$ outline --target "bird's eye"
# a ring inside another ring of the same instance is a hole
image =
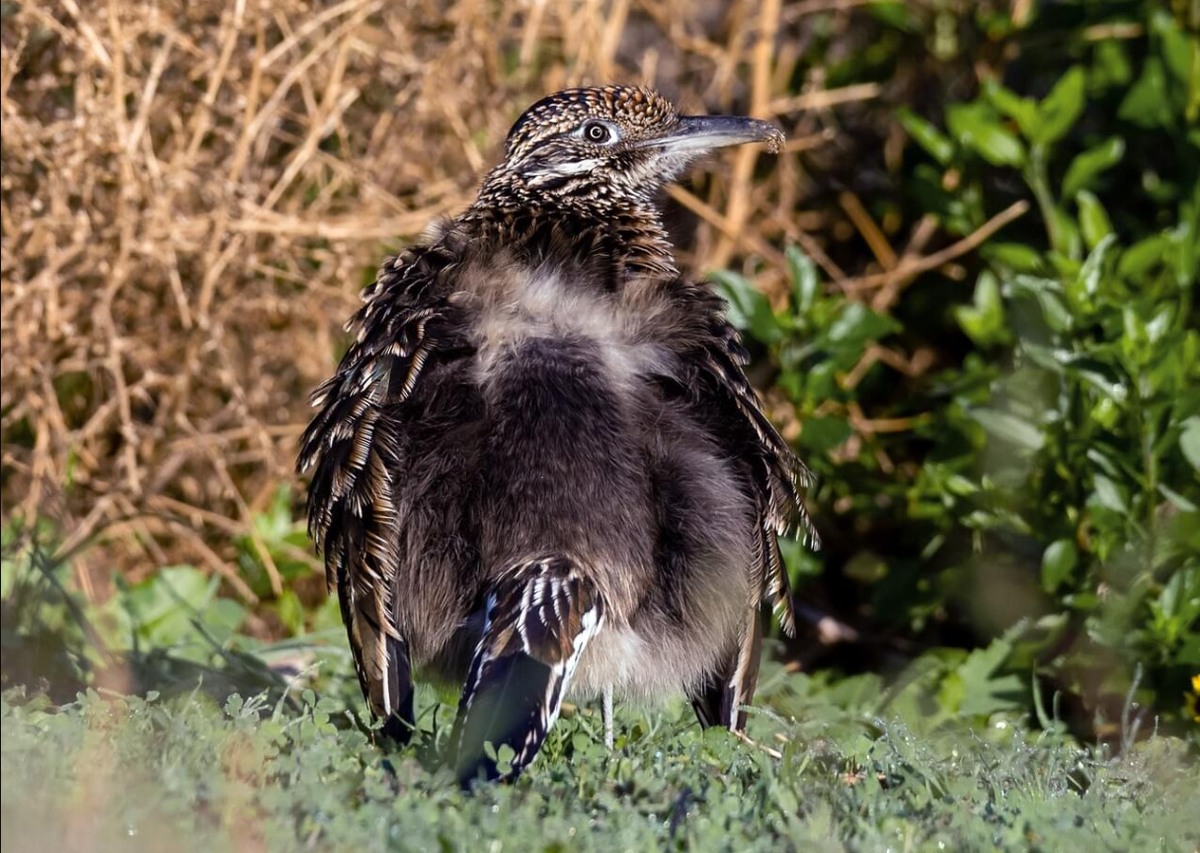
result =
[[[611,137],[611,131],[605,124],[598,122],[588,122],[583,129],[583,134],[586,140],[595,143],[604,143],[609,141]]]

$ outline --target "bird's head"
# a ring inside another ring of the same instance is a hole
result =
[[[524,112],[507,135],[504,161],[489,175],[480,200],[503,201],[506,194],[518,203],[543,202],[570,208],[600,211],[650,203],[662,186],[679,176],[692,162],[713,149],[752,142],[765,142],[775,151],[783,141],[783,133],[767,122],[745,117],[680,115],[670,102],[652,90],[628,85],[568,89],[543,98]]]

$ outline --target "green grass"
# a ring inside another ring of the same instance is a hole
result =
[[[1014,641],[1003,637],[974,652],[941,648],[916,657],[892,676],[794,672],[775,660],[785,649],[769,640],[747,742],[721,730],[701,731],[682,701],[660,709],[618,708],[616,747],[603,748],[600,718],[591,707],[567,707],[534,764],[515,784],[486,786],[464,795],[439,759],[446,746],[455,698],[418,689],[418,737],[398,753],[374,742],[339,627],[272,644],[234,633],[212,604],[210,588],[185,571],[167,572],[114,598],[113,606],[89,607],[63,586],[66,570],[33,547],[7,560],[0,704],[0,837],[4,853],[29,850],[223,851],[530,850],[929,851],[1196,851],[1200,842],[1200,812],[1193,804],[1200,780],[1193,741],[1154,733],[1156,718],[1129,692],[1113,747],[1083,747],[1059,717],[1059,695],[1035,678],[1021,685],[995,669]],[[1031,715],[1007,695],[1019,687],[1035,694],[1037,712]],[[299,670],[304,686],[286,689],[280,672]]]
[[[1020,851],[1194,851],[1200,843],[1200,812],[1194,805],[1200,774],[1180,740],[1152,736],[1115,758],[1051,734],[1032,735],[1001,720],[978,733],[943,724],[919,735],[906,725],[840,707],[811,679],[768,668],[767,701],[807,713],[799,722],[763,710],[752,718],[753,745],[722,731],[702,732],[682,705],[657,712],[624,709],[618,716],[618,741],[611,754],[601,746],[599,717],[581,708],[560,720],[533,767],[514,785],[487,786],[465,795],[435,760],[453,712],[422,691],[424,738],[404,751],[388,755],[375,745],[343,702],[305,691],[296,703],[231,697],[222,706],[199,690],[172,696],[121,697],[91,691],[62,708],[11,690],[0,701],[3,722],[1,811],[3,850],[415,850],[587,850]]]

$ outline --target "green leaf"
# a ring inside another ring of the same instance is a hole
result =
[[[201,620],[208,632],[219,642],[227,641],[242,627],[248,615],[244,605],[234,600],[226,598],[218,598],[213,601],[202,611]]]
[[[994,263],[1008,268],[1015,273],[1037,274],[1045,271],[1045,261],[1042,253],[1030,246],[1021,243],[1009,242],[989,242],[980,247],[979,253],[982,257]]]
[[[968,336],[979,345],[986,346],[1008,340],[1008,333],[999,282],[994,273],[986,269],[978,278],[974,293],[973,306],[959,306],[954,309],[954,315],[959,325]]]
[[[1065,604],[1073,609],[1088,612],[1096,610],[1100,603],[1100,599],[1095,593],[1089,592],[1067,594],[1061,599]]]
[[[798,316],[806,316],[818,299],[819,293],[819,277],[815,263],[805,254],[795,246],[789,246],[785,252],[793,284],[794,291],[795,309]]]
[[[985,96],[995,108],[1015,121],[1024,135],[1033,139],[1039,120],[1038,103],[1032,99],[1019,96],[991,79],[984,82],[982,89]]]
[[[1144,128],[1165,127],[1172,123],[1172,115],[1170,110],[1164,69],[1161,60],[1155,56],[1151,56],[1145,62],[1141,75],[1128,91],[1118,110],[1118,117]]]
[[[1156,314],[1149,322],[1132,305],[1125,305],[1122,311],[1122,334],[1119,342],[1121,351],[1130,364],[1140,367],[1150,364],[1155,358],[1157,341],[1165,331],[1164,323],[1168,323],[1170,318],[1160,319],[1161,313]]]
[[[1024,707],[1024,682],[1015,675],[997,676],[996,672],[1012,652],[1012,644],[1005,639],[996,639],[987,648],[973,651],[955,672],[962,682],[963,699],[958,712],[966,716],[987,715],[1000,711]]]
[[[1190,210],[1185,206],[1181,222],[1172,231],[1170,236],[1175,249],[1171,254],[1171,265],[1175,273],[1175,279],[1181,289],[1191,289],[1200,278],[1200,194],[1198,192]],[[1197,110],[1200,111],[1200,73],[1198,73],[1197,84]]]
[[[1012,292],[1029,294],[1037,300],[1044,320],[1051,329],[1058,332],[1069,331],[1073,325],[1072,315],[1064,304],[1061,295],[1060,283],[1052,279],[1023,275],[1018,275],[1007,283]]]
[[[1158,263],[1163,261],[1171,246],[1171,238],[1164,234],[1155,234],[1140,240],[1125,250],[1117,266],[1117,271],[1122,277],[1136,282]]]
[[[1090,185],[1100,174],[1120,162],[1125,152],[1125,141],[1122,137],[1114,136],[1102,143],[1077,155],[1068,166],[1063,180],[1062,191],[1064,197],[1069,198]]]
[[[730,271],[718,271],[711,274],[711,279],[717,283],[719,292],[723,295],[728,304],[727,318],[734,327],[746,332],[761,342],[768,344],[776,343],[783,339],[784,333],[765,295],[751,282],[742,276]]]
[[[1124,490],[1112,479],[1102,474],[1094,474],[1094,490],[1093,495],[1098,504],[1117,513],[1127,512],[1128,506]]]
[[[1126,86],[1133,77],[1133,69],[1129,59],[1128,52],[1122,42],[1117,40],[1102,41],[1097,47],[1095,54],[1095,63],[1093,71],[1095,81],[1102,89],[1113,86]]]
[[[296,593],[292,589],[286,588],[274,604],[275,613],[291,635],[298,635],[303,633],[305,620],[305,609]]]
[[[899,330],[899,324],[889,317],[876,313],[857,301],[847,304],[830,326],[827,332],[827,338],[830,343],[847,347],[859,346]]]
[[[1052,241],[1052,245],[1056,252],[1068,259],[1077,259],[1082,252],[1082,238],[1074,220],[1065,209],[1055,203],[1046,207],[1044,211],[1048,221],[1048,228]]]
[[[795,589],[808,579],[820,575],[824,568],[824,563],[817,555],[800,541],[789,536],[779,538],[778,542],[781,555],[787,568],[789,578]]]
[[[195,632],[192,620],[204,617],[209,610],[220,581],[190,566],[173,566],[160,569],[157,574],[129,589],[121,598],[121,604],[125,607],[137,628],[138,637],[154,646],[166,646],[178,644],[193,636]],[[240,622],[235,613],[222,612],[215,615],[214,624]]]
[[[1049,545],[1043,553],[1041,568],[1041,581],[1043,589],[1047,592],[1053,594],[1071,575],[1078,561],[1078,552],[1074,543],[1069,539],[1059,539]]]
[[[1113,403],[1122,403],[1128,396],[1128,391],[1122,383],[1122,373],[1103,361],[1065,349],[1057,349],[1041,346],[1028,341],[1022,341],[1021,349],[1035,364],[1059,374],[1072,376],[1093,387]]]
[[[1008,412],[985,407],[974,407],[967,413],[975,420],[991,435],[1031,451],[1040,450],[1044,443],[1044,435],[1039,427]]]
[[[1161,343],[1169,330],[1173,321],[1175,312],[1174,306],[1169,303],[1164,303],[1155,311],[1154,315],[1146,324],[1147,335],[1149,343],[1153,345]]]
[[[918,33],[922,31],[923,27],[921,21],[904,0],[878,0],[867,5],[866,10],[868,14],[891,27],[907,32]]]
[[[510,772],[516,755],[515,751],[509,744],[502,744],[499,748],[495,750],[494,760],[498,771],[502,774]],[[490,741],[488,746],[491,746]]]
[[[1022,166],[1026,159],[1025,149],[1020,140],[1000,123],[991,109],[980,103],[950,105],[947,109],[947,127],[960,143],[974,150],[987,161],[998,166]]]
[[[825,417],[811,417],[803,420],[799,441],[800,445],[817,453],[824,453],[838,446],[848,439],[854,433],[847,419],[830,416]]]
[[[1164,585],[1154,605],[1159,614],[1166,620],[1175,621],[1174,617],[1181,615],[1181,611],[1188,611],[1187,615],[1192,616],[1191,611],[1197,609],[1197,604],[1192,600],[1193,596],[1189,595],[1189,581],[1192,577],[1191,573],[1182,571],[1174,574]]]
[[[1151,30],[1161,41],[1162,54],[1169,69],[1181,83],[1186,84],[1190,82],[1195,54],[1200,48],[1194,38],[1189,38],[1179,26],[1170,14],[1162,10],[1158,10],[1151,16]]]
[[[1174,507],[1182,512],[1197,512],[1200,508],[1185,496],[1172,489],[1165,484],[1159,482],[1158,490]]]
[[[1094,244],[1090,243],[1092,250],[1080,269],[1078,281],[1086,295],[1093,298],[1099,293],[1104,262],[1109,250],[1116,243],[1116,238],[1111,233],[1111,225],[1109,230],[1099,235]],[[1080,194],[1081,213],[1083,219],[1082,208],[1085,197],[1092,194],[1084,192]],[[1104,225],[1108,224],[1107,218],[1101,207],[1098,216],[1104,216]]]
[[[896,115],[898,121],[904,129],[916,143],[938,162],[943,165],[949,165],[954,155],[954,143],[932,124],[907,108],[901,108]]]
[[[1200,473],[1200,417],[1193,416],[1184,421],[1183,428],[1179,440],[1180,447],[1185,457],[1194,469]]]
[[[1037,120],[1029,136],[1033,141],[1043,144],[1050,144],[1064,136],[1076,122],[1083,110],[1085,102],[1086,77],[1084,69],[1076,64],[1060,78],[1047,96],[1037,107]]]
[[[1089,249],[1094,249],[1106,237],[1111,236],[1113,229],[1107,213],[1098,198],[1088,190],[1082,190],[1077,194],[1076,199],[1079,209],[1079,219],[1081,232],[1085,243]]]

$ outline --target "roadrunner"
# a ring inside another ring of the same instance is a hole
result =
[[[684,692],[703,726],[741,727],[755,688],[761,640],[760,601],[772,601],[786,632],[793,631],[792,603],[776,537],[796,529],[813,538],[800,494],[810,475],[767,419],[742,369],[748,358],[711,285],[680,277],[657,205],[662,187],[710,149],[756,141],[777,149],[783,137],[773,125],[751,118],[685,116],[659,95],[644,88],[610,86],[565,90],[533,104],[508,132],[503,162],[487,175],[476,201],[459,217],[432,226],[419,244],[385,261],[348,328],[356,336],[334,375],[313,394],[318,413],[303,436],[299,469],[314,468],[309,499],[309,530],[324,555],[329,586],[337,590],[362,690],[385,732],[403,743],[414,729],[412,674],[464,685],[453,734],[460,781],[515,775],[534,758],[567,695],[646,701]],[[512,761],[498,763],[488,744],[511,747]]]

